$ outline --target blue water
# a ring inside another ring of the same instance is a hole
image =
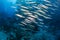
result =
[[[43,1],[45,0],[19,0],[21,1],[17,0],[0,0],[0,40],[60,40],[60,1],[58,0],[51,0],[45,1],[47,0]],[[31,2],[37,2],[33,4],[33,3],[28,4],[30,3],[26,3],[30,1]],[[40,12],[38,12],[38,15],[36,12],[35,14],[33,13],[38,11],[37,10],[41,10]],[[20,16],[20,17],[17,15],[16,14],[22,15],[23,17]],[[39,3],[41,5],[38,7]],[[39,15],[40,14],[44,15],[43,16]],[[25,15],[26,10],[27,12]],[[36,17],[37,16],[37,18],[33,18]],[[42,21],[39,20],[42,19]],[[50,5],[45,5],[48,4]],[[15,7],[17,8],[12,8]],[[38,8],[36,8],[37,6]],[[24,11],[25,9],[25,13]],[[41,12],[42,10],[43,12]],[[38,5],[35,5],[36,4]],[[53,6],[50,6],[51,5]],[[34,6],[36,7],[33,7]],[[47,7],[49,8],[46,8]],[[24,10],[21,10],[22,9]],[[31,14],[28,14],[29,13]],[[46,14],[43,14],[44,13]],[[51,16],[48,16],[49,15]],[[49,18],[46,18],[47,17]]]
[[[13,15],[15,11],[11,6],[15,5],[16,1],[16,0],[11,1],[13,0],[0,0],[0,14],[2,14],[3,16],[3,14],[8,16],[12,16]]]

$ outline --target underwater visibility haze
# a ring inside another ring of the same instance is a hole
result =
[[[60,40],[60,0],[0,0],[0,40]]]

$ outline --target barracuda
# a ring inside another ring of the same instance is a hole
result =
[[[11,1],[10,0],[7,1],[14,2],[12,4],[14,4],[14,5],[8,6],[10,7],[13,8],[15,13],[14,13],[14,16],[11,16],[11,18],[9,18],[9,17],[6,19],[3,18],[3,22],[2,25],[0,24],[2,27],[0,27],[1,32],[3,30],[3,32],[5,32],[7,34],[7,37],[8,39],[7,40],[55,40],[55,36],[51,32],[50,33],[48,32],[50,29],[52,30],[50,27],[55,27],[50,24],[51,22],[54,22],[50,20],[53,20],[53,19],[55,16],[54,15],[56,15],[56,13],[54,13],[58,11],[59,6],[58,6],[58,1],[57,0],[54,1],[53,0],[51,1],[51,0],[11,0]],[[13,13],[10,11],[11,14]],[[9,11],[8,9],[7,10]],[[7,20],[9,20],[7,21]],[[8,15],[9,16],[9,15]],[[55,20],[54,20],[55,21]],[[53,24],[53,23],[52,24]]]

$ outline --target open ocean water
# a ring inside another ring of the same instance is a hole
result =
[[[0,0],[0,40],[60,40],[60,0]]]

